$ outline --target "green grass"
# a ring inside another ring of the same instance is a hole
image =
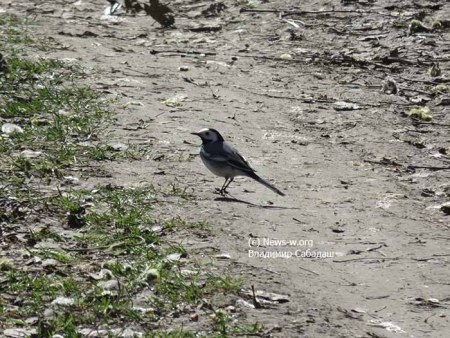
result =
[[[77,163],[84,163],[90,160],[90,153],[86,144],[94,141],[98,138],[98,134],[106,127],[106,123],[110,115],[109,110],[109,102],[101,98],[99,94],[88,87],[78,87],[76,83],[77,77],[80,73],[78,67],[54,61],[24,61],[15,55],[8,59],[10,72],[2,77],[2,96],[0,100],[0,117],[5,121],[14,121],[22,127],[24,133],[15,133],[0,139],[0,147],[11,159],[9,168],[13,171],[21,171],[28,177],[32,175],[38,175],[43,177],[63,175],[65,168],[70,167]],[[42,152],[42,155],[35,159],[30,159],[20,155],[23,149]]]
[[[86,222],[84,231],[74,238],[67,240],[49,227],[30,233],[30,255],[43,259],[55,259],[58,264],[40,270],[31,272],[19,266],[9,267],[5,277],[0,278],[0,294],[12,294],[25,300],[19,308],[0,318],[0,327],[22,326],[25,319],[31,316],[42,316],[50,307],[54,312],[52,317],[41,320],[39,327],[53,334],[58,333],[76,337],[78,328],[84,325],[94,326],[115,325],[119,319],[123,325],[137,323],[143,328],[149,327],[180,308],[185,309],[179,314],[189,317],[198,307],[217,295],[238,294],[243,284],[242,280],[216,274],[213,262],[208,265],[199,265],[195,259],[189,259],[189,253],[182,245],[167,241],[164,232],[170,233],[180,229],[204,229],[210,227],[207,222],[190,223],[179,219],[162,222],[152,217],[154,209],[162,206],[167,195],[151,186],[136,188],[126,188],[103,186],[92,191],[72,190],[43,200],[54,217],[59,217],[62,224],[66,221],[67,215],[86,207],[86,211],[82,216]],[[227,316],[211,318],[212,331],[218,331],[210,337],[227,337],[246,329],[237,325]],[[133,300],[146,290],[151,290],[153,297],[147,300],[146,310],[142,311],[133,306]],[[147,337],[190,337],[194,334],[181,330],[168,333],[149,333]],[[59,243],[63,250],[37,249],[35,245],[47,241]],[[71,306],[51,305],[59,297],[68,297],[72,302]],[[103,288],[101,282],[118,282],[119,287],[109,290]],[[154,233],[151,228],[156,224],[162,225],[162,234]],[[214,309],[213,301],[210,305],[212,314],[224,310]],[[23,323],[19,325],[18,317]],[[92,274],[99,276],[93,279]]]

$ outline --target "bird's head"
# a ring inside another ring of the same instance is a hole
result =
[[[220,133],[217,130],[209,128],[205,128],[195,133],[191,133],[191,134],[199,136],[202,140],[202,144],[207,144],[213,142],[220,141],[218,142],[223,142],[224,140]]]

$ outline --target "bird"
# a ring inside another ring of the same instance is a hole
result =
[[[233,181],[235,177],[240,176],[250,177],[273,191],[279,195],[284,196],[286,195],[278,189],[257,175],[254,170],[247,161],[233,146],[226,142],[222,136],[217,130],[210,128],[204,128],[198,132],[190,133],[193,135],[199,136],[202,141],[200,156],[205,166],[213,173],[218,176],[225,178],[225,181],[219,192],[223,196],[228,193],[226,190]]]

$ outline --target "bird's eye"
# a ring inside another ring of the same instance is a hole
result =
[[[208,132],[206,132],[205,135],[208,136],[211,134]]]

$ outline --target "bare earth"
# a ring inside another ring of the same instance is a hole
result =
[[[450,337],[449,259],[450,219],[439,206],[450,200],[449,170],[433,170],[407,166],[449,167],[450,117],[445,93],[433,95],[431,91],[438,83],[427,71],[435,61],[440,61],[443,82],[450,76],[450,28],[408,35],[408,24],[424,11],[423,23],[431,28],[432,20],[450,18],[450,3],[443,1],[370,1],[343,6],[339,1],[309,1],[304,5],[297,1],[260,2],[254,9],[287,9],[301,11],[351,11],[342,13],[291,15],[281,21],[277,13],[240,13],[241,6],[230,0],[222,1],[228,7],[216,17],[205,17],[200,13],[214,1],[166,1],[176,14],[175,28],[164,29],[143,13],[135,16],[119,11],[116,20],[101,17],[107,1],[2,1],[0,6],[10,12],[37,18],[39,34],[53,37],[71,48],[38,56],[48,58],[75,59],[84,67],[102,70],[91,86],[119,99],[115,124],[105,138],[118,143],[152,145],[152,150],[145,160],[102,164],[111,178],[89,178],[80,185],[90,188],[99,183],[135,187],[151,183],[161,187],[172,183],[190,190],[196,198],[184,205],[175,204],[159,212],[168,219],[183,215],[183,219],[210,222],[214,235],[204,238],[186,231],[177,238],[201,259],[205,253],[228,253],[232,258],[216,261],[217,266],[226,273],[245,278],[245,287],[286,295],[288,301],[258,309],[246,309],[246,321],[264,324],[274,337]],[[229,187],[230,197],[222,198],[213,192],[224,183],[204,167],[198,156],[200,140],[189,133],[206,127],[215,128],[246,157],[259,174],[286,193],[283,198],[250,179],[238,179]],[[429,106],[435,124],[418,123],[403,114],[411,108]],[[383,93],[381,86],[387,75],[392,77],[402,89],[398,95]],[[264,239],[312,241],[313,247],[265,243]],[[164,325],[197,329],[202,325],[175,318]],[[254,252],[293,254],[290,258],[256,258]],[[314,254],[329,255],[325,258],[308,257]],[[196,27],[213,27],[199,32]]]

